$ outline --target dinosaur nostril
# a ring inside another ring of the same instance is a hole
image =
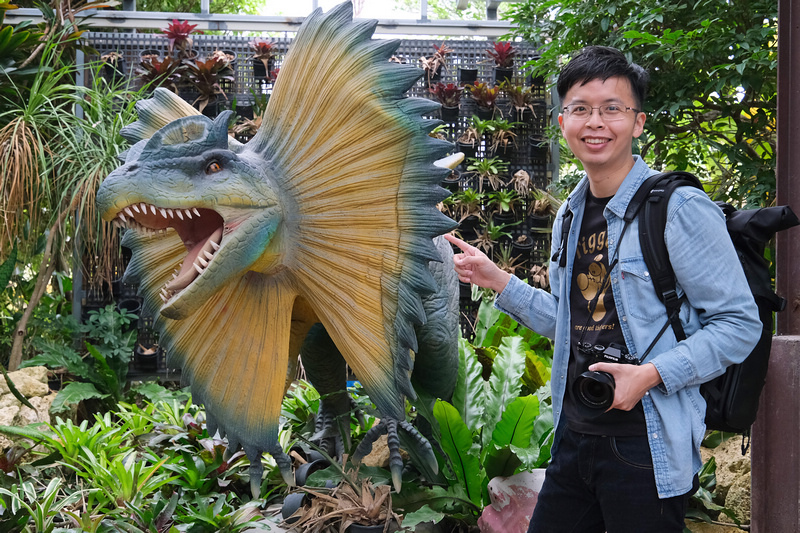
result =
[[[128,172],[134,172],[139,170],[139,164],[137,163],[133,163],[135,164],[131,164],[127,169]]]

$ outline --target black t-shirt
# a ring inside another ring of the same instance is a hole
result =
[[[641,401],[630,411],[612,410],[595,417],[585,416],[583,410],[576,409],[576,399],[573,394],[574,381],[594,361],[577,350],[578,342],[607,347],[611,346],[624,347],[625,343],[613,297],[610,277],[608,273],[609,265],[607,235],[607,223],[603,215],[604,209],[611,197],[599,199],[587,192],[586,204],[573,267],[572,285],[570,293],[571,328],[571,348],[567,388],[564,400],[564,414],[570,428],[575,431],[598,435],[631,436],[646,435],[646,427]]]

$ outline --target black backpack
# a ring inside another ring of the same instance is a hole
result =
[[[759,310],[759,316],[763,326],[760,340],[751,353],[742,363],[729,366],[724,374],[702,385],[700,390],[707,402],[705,423],[708,429],[747,434],[756,417],[759,399],[766,377],[773,333],[773,313],[784,309],[787,301],[773,292],[768,263],[764,257],[765,246],[775,233],[800,224],[797,217],[788,206],[782,206],[738,211],[730,205],[717,202],[726,216],[728,232],[736,250]],[[666,307],[668,320],[645,353],[642,360],[670,325],[678,341],[684,340],[686,336],[679,319],[680,300],[677,295],[675,278],[664,239],[668,200],[673,191],[680,186],[691,186],[704,190],[696,176],[686,172],[669,172],[651,176],[640,187],[630,203],[624,217],[626,226],[641,212],[639,234],[642,251],[657,294]],[[560,263],[565,264],[566,239],[573,214],[567,209],[563,221]]]

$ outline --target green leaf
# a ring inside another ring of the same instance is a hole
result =
[[[481,506],[481,489],[482,475],[476,446],[472,441],[472,435],[454,407],[445,401],[439,400],[434,407],[434,414],[438,420],[442,435],[441,447],[449,458],[458,482],[465,488],[469,500],[477,506]]]
[[[3,376],[8,387],[13,396],[24,405],[28,407],[34,411],[38,413],[38,411],[28,400],[25,396],[20,393],[13,382],[8,375],[4,367],[0,364],[0,371],[2,371]]]
[[[482,426],[484,418],[487,385],[482,376],[483,368],[478,359],[474,349],[465,339],[459,338],[459,360],[458,375],[452,401],[466,425],[473,431],[477,431]]]
[[[17,247],[14,246],[8,258],[0,266],[0,291],[3,291],[8,285],[16,265],[17,253]]]
[[[434,524],[437,524],[443,520],[445,516],[445,513],[434,511],[427,504],[422,506],[419,510],[406,514],[403,519],[403,528],[409,528],[413,531],[417,525],[427,522]]]
[[[488,479],[492,479],[499,476],[505,477],[513,475],[517,469],[523,464],[522,460],[512,451],[511,447],[507,446],[499,447],[493,444],[489,448],[489,450],[484,459],[484,468]]]
[[[102,399],[110,396],[98,391],[92,383],[74,382],[66,385],[58,394],[54,400],[51,409],[54,412],[64,411],[68,405],[76,405],[85,399],[96,398]]]
[[[534,426],[534,422],[539,413],[539,401],[537,397],[529,395],[516,398],[504,411],[492,434],[492,442],[499,447],[513,445],[523,447],[529,444]]]
[[[87,349],[95,360],[96,364],[96,370],[100,377],[100,381],[94,380],[94,384],[102,387],[103,392],[118,399],[120,388],[119,380],[117,375],[109,366],[104,356],[93,346],[87,342],[86,345]]]
[[[504,338],[492,365],[492,372],[489,382],[490,387],[486,403],[486,422],[484,426],[484,445],[487,442],[505,407],[518,397],[522,386],[521,377],[524,371],[526,359],[522,337],[517,336]]]

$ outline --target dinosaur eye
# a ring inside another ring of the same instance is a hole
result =
[[[205,170],[206,174],[211,174],[216,173],[222,170],[222,168],[220,164],[216,161],[212,161],[212,162],[208,164]]]

